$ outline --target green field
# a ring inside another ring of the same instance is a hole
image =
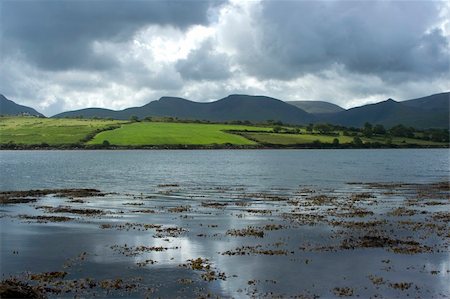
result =
[[[241,145],[253,145],[257,143],[238,135],[225,132],[227,130],[248,130],[271,131],[271,128],[236,125],[214,124],[178,123],[148,122],[139,122],[125,125],[118,129],[110,131],[101,132],[91,141],[87,144],[101,144],[106,140],[112,145],[130,145],[134,146],[145,145],[179,145],[177,144],[196,145],[226,144]]]
[[[294,134],[260,133],[246,133],[245,135],[252,139],[257,141],[261,143],[272,144],[286,145],[305,144],[310,144],[317,140],[323,143],[332,143],[336,137],[340,143],[350,143],[354,138],[347,136],[338,136],[340,137],[322,135],[310,134]]]
[[[344,136],[342,131],[336,131],[340,136],[334,136],[308,132],[303,128],[299,129],[300,134],[291,134],[299,128],[283,127],[284,132],[274,133],[272,127],[245,125],[167,122],[134,122],[94,119],[54,119],[31,117],[0,117],[0,144],[5,148],[26,148],[32,146],[74,147],[104,147],[110,145],[128,147],[155,146],[171,146],[177,148],[185,148],[182,146],[203,147],[209,147],[219,145],[242,147],[249,146],[283,146],[310,145],[318,141],[326,146],[333,143],[334,138],[338,139],[340,144],[348,145],[353,142],[354,136]],[[393,137],[392,144],[396,146],[448,146],[448,144],[411,138]],[[359,136],[364,143],[377,143],[386,144],[386,137],[377,135],[370,138]]]
[[[0,144],[10,143],[32,145],[46,143],[50,145],[71,144],[78,143],[89,134],[94,132],[98,129],[103,129],[112,125],[123,123],[123,121],[95,120],[71,119],[54,119],[31,117],[0,117]]]
[[[349,136],[343,136],[342,133],[338,136],[332,136],[313,134],[292,134],[260,133],[255,133],[245,133],[246,136],[251,139],[263,144],[284,145],[311,144],[315,141],[319,141],[322,143],[332,143],[335,138],[338,139],[340,144],[347,144],[353,142],[353,137]],[[436,142],[411,138],[401,137],[392,137],[392,144],[402,146],[400,145],[412,144],[424,146],[441,146],[446,144],[444,143]],[[386,138],[377,136],[372,138],[360,137],[364,143],[368,142],[372,143],[377,142],[384,144],[386,143]]]
[[[441,146],[445,144],[445,143],[419,139],[403,137],[393,137],[392,140],[392,144],[400,145],[407,144],[414,144],[426,146]],[[376,136],[369,139],[370,138],[365,138],[363,137],[361,138],[363,142],[376,142],[385,143],[386,139],[382,137],[381,137]]]

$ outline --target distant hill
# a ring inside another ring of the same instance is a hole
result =
[[[263,96],[231,95],[215,102],[207,103],[207,115],[211,114],[215,120],[223,121],[236,119],[241,120],[247,119],[251,121],[263,121],[270,120],[281,121],[285,123],[298,124],[302,124],[313,121],[315,117],[307,113],[303,110],[297,107],[294,107],[280,100]]]
[[[236,95],[231,95],[217,101],[205,103],[195,102],[175,97],[164,97],[140,107],[133,107],[118,111],[99,108],[91,108],[57,114],[53,117],[73,117],[82,116],[86,118],[99,117],[127,120],[134,115],[141,119],[150,116],[176,117],[181,119],[206,120],[220,122],[238,120],[242,121],[263,122],[269,120],[279,121],[292,124],[299,124],[325,122],[347,126],[362,127],[366,121],[375,124],[381,124],[387,127],[391,127],[398,124],[420,128],[449,128],[449,113],[450,93],[446,92],[425,97],[399,102],[392,99],[377,103],[366,105],[345,110],[338,106],[330,103],[317,101],[304,101],[284,102],[274,98],[262,96]]]
[[[22,115],[24,114],[38,116],[45,116],[34,109],[33,108],[17,104],[14,102],[6,98],[4,95],[0,94],[0,115]]]
[[[416,128],[449,128],[449,105],[450,93],[442,93],[426,97],[400,102],[389,99],[385,101],[353,108],[341,112],[330,114],[318,115],[319,121],[347,126],[362,127],[366,121],[375,124],[381,124],[387,127],[391,127],[398,124],[402,124],[408,126],[412,126]]]
[[[75,117],[92,118],[96,117],[101,118],[108,118],[119,119],[121,118],[116,118],[118,115],[119,111],[101,108],[84,108],[86,109],[82,109],[73,111],[63,112],[59,114],[52,116],[52,118],[64,118],[66,117],[71,118]]]
[[[182,98],[170,97],[163,97],[156,101],[153,101],[143,106],[124,109],[119,111],[97,108],[92,108],[66,112],[52,116],[57,118],[82,116],[85,117],[96,117],[120,119],[128,119],[132,116],[136,116],[142,119],[148,116],[157,116],[176,117],[181,119],[204,120],[215,121],[219,122],[236,120],[258,122],[263,122],[268,120],[281,121],[285,123],[296,124],[303,124],[314,121],[315,117],[301,109],[274,98],[262,96],[236,95],[231,95],[213,102],[203,103],[190,101]]]
[[[428,96],[410,100],[402,101],[401,103],[408,106],[427,110],[447,112],[448,113],[450,109],[450,91],[445,93],[441,93]]]
[[[286,101],[286,103],[293,105],[307,112],[308,113],[314,114],[335,113],[340,112],[345,110],[345,109],[335,104],[323,101]]]

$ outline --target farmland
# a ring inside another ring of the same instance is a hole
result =
[[[96,132],[113,126],[117,126],[124,121],[104,120],[65,119],[35,118],[37,117],[0,117],[0,143],[4,144],[9,143],[31,145],[41,144],[44,143],[50,145],[73,144],[81,142],[87,136]]]
[[[283,145],[287,146],[292,145],[303,145],[317,143],[329,144],[333,143],[334,139],[338,140],[340,144],[349,144],[353,142],[353,137],[349,136],[344,136],[341,132],[335,133],[339,136],[316,134],[318,133],[312,134],[305,133],[299,134],[291,134],[269,133],[249,132],[249,133],[242,134],[246,136],[250,139],[262,144],[273,145]],[[398,146],[405,145],[436,146],[441,146],[445,143],[416,139],[417,138],[395,137],[391,139],[391,143]],[[362,142],[367,143],[375,143],[386,144],[387,140],[386,137],[377,136],[372,138],[361,137]]]
[[[356,131],[348,132],[342,129],[334,129],[326,133],[320,131],[320,127],[314,129],[303,127],[281,126],[270,124],[258,125],[214,123],[203,123],[161,120],[155,121],[126,121],[95,119],[58,119],[31,117],[0,117],[0,145],[2,149],[53,148],[208,148],[281,148],[285,147],[296,148],[313,147],[317,148],[328,147],[448,147],[448,143],[408,137],[391,136],[387,134],[374,134],[368,138],[361,132]]]
[[[126,125],[116,130],[101,132],[91,141],[87,144],[102,144],[106,139],[110,144],[117,145],[174,145],[178,144],[195,145],[223,144],[246,145],[255,145],[255,142],[238,135],[225,132],[229,130],[240,131],[248,130],[271,131],[271,128],[248,126],[217,124],[174,123],[156,122],[140,122]]]
[[[261,143],[268,144],[290,145],[299,144],[310,144],[316,141],[320,141],[322,143],[332,143],[336,137],[340,143],[348,143],[352,142],[352,137],[339,135],[338,137],[332,136],[323,135],[315,134],[292,134],[262,133],[251,133],[246,133],[246,136]]]

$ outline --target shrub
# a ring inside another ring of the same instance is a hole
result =
[[[386,130],[383,125],[379,124],[378,124],[374,126],[372,131],[373,131],[374,134],[382,135],[386,134]]]
[[[391,144],[392,146],[392,137],[388,136],[386,139],[386,144],[390,146]]]
[[[314,128],[315,128],[315,130],[319,131],[320,134],[329,134],[333,131],[333,127],[331,125],[327,124],[316,124]]]
[[[364,136],[368,138],[372,137],[373,132],[373,128],[371,124],[367,122],[364,125],[363,131],[362,131]]]
[[[359,146],[363,145],[363,143],[361,139],[357,136],[356,135],[353,139],[353,144],[357,146]]]
[[[412,128],[408,128],[400,124],[391,128],[389,131],[392,136],[403,137],[408,137],[413,138],[414,136],[414,129]]]
[[[277,133],[281,132],[282,128],[283,127],[278,126],[276,126],[273,128],[273,132],[276,133]]]

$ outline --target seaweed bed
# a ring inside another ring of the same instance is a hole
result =
[[[0,192],[1,218],[2,224],[17,227],[32,225],[34,229],[76,227],[84,233],[95,233],[94,243],[99,242],[95,247],[80,238],[78,248],[88,248],[75,256],[68,255],[60,267],[42,265],[42,272],[22,267],[21,259],[42,258],[26,248],[15,248],[2,244],[2,259],[14,259],[21,269],[2,268],[2,280],[0,284],[0,297],[40,298],[65,296],[76,297],[145,297],[244,297],[265,298],[292,297],[298,298],[339,297],[402,297],[437,298],[450,296],[450,289],[437,288],[443,281],[450,281],[450,267],[446,257],[450,252],[450,182],[425,184],[397,183],[365,183],[351,182],[341,190],[320,190],[306,185],[294,189],[258,191],[222,186],[202,188],[173,183],[156,185],[148,194],[113,194],[94,189],[53,189]],[[368,261],[367,268],[355,268],[345,272],[340,264],[328,263],[337,256],[346,258],[346,263],[352,262],[352,254],[361,255]],[[103,276],[92,270],[99,267],[95,260],[101,258],[106,269]],[[118,261],[127,264],[121,271],[107,270]],[[246,265],[260,270],[245,272],[239,266]],[[45,260],[58,259],[49,253]],[[68,242],[71,238],[70,232],[64,232]],[[434,264],[429,261],[436,259],[442,261]],[[102,248],[100,254],[92,248]],[[38,250],[45,251],[45,243]],[[165,276],[169,270],[171,279]],[[226,283],[226,288],[219,287]]]
[[[16,191],[8,191],[0,192],[0,204],[7,204],[24,203],[35,202],[38,197],[49,195],[54,195],[60,197],[74,198],[78,198],[98,196],[104,196],[105,194],[96,189],[44,189],[40,190]]]

